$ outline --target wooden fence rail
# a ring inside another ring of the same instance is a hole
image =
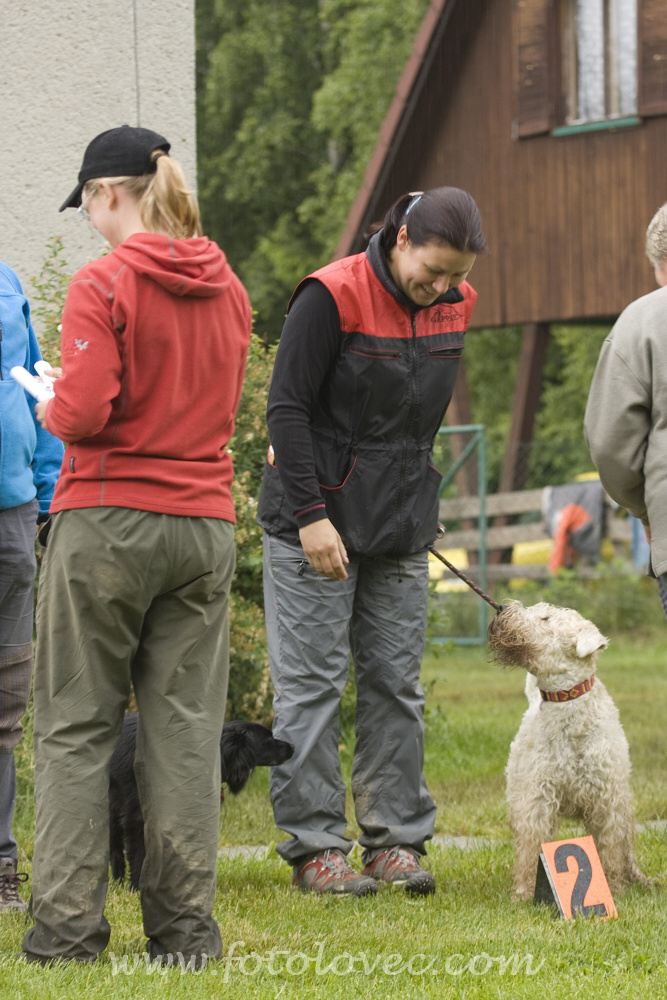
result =
[[[537,489],[486,495],[485,508],[487,521],[486,542],[487,554],[495,550],[508,550],[520,543],[551,540],[541,518],[543,490]],[[481,538],[479,527],[468,527],[469,522],[478,520],[480,512],[480,500],[476,495],[440,500],[439,515],[441,523],[462,522],[467,526],[446,530],[444,537],[437,542],[437,550],[464,549],[476,555],[480,550]],[[487,564],[487,580],[505,580],[520,577],[535,579],[547,578],[549,574],[546,559],[542,562],[525,564]],[[608,499],[605,506],[605,534],[620,551],[631,541],[631,527],[628,519]],[[493,527],[493,518],[515,518],[522,515],[531,515],[530,521]],[[474,580],[480,575],[476,565],[470,565],[466,573]],[[595,567],[582,565],[579,572],[586,576],[594,575]]]

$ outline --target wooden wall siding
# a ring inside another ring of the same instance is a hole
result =
[[[652,271],[643,254],[644,232],[654,212],[667,198],[667,117],[651,117],[636,126],[558,137],[548,134],[515,139],[511,138],[516,106],[512,0],[456,0],[439,54],[433,61],[423,92],[400,144],[392,152],[394,160],[373,200],[377,218],[400,193],[447,184],[469,189],[479,204],[491,253],[477,260],[470,278],[479,295],[473,319],[476,327],[522,323],[615,318],[631,300],[654,289]],[[656,5],[664,24],[667,20],[667,0],[641,0]]]

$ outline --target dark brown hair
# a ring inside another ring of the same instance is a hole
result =
[[[475,200],[466,191],[453,187],[440,187],[421,193],[408,193],[399,198],[386,213],[383,224],[372,227],[372,233],[382,229],[381,242],[383,251],[387,257],[395,245],[399,229],[405,224],[409,241],[415,246],[422,246],[433,242],[448,245],[460,252],[478,254],[488,250],[482,229],[482,222]]]

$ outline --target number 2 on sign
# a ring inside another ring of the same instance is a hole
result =
[[[588,836],[567,841],[555,842],[542,845],[543,857],[549,868],[552,886],[557,895],[557,901],[562,914],[567,919],[580,914],[584,916],[616,917],[617,913],[599,857],[592,837]],[[569,865],[570,858],[574,861],[576,866],[571,869]]]
[[[584,905],[584,900],[592,879],[593,872],[591,863],[587,853],[578,845],[573,843],[564,843],[557,848],[554,854],[554,861],[556,870],[559,874],[569,871],[568,860],[571,856],[575,860],[578,866],[578,874],[570,898],[570,908],[572,915],[580,913],[584,916],[594,915],[607,916],[607,909],[604,902],[597,903],[590,905]]]

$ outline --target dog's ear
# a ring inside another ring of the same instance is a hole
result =
[[[605,649],[608,645],[608,641],[590,621],[582,630],[577,638],[576,647],[576,653],[579,658],[584,658],[601,649]]]
[[[253,743],[242,723],[233,723],[224,726],[220,745],[221,755],[221,772],[222,781],[226,783],[232,793],[236,795],[243,789],[254,769],[256,763]]]

